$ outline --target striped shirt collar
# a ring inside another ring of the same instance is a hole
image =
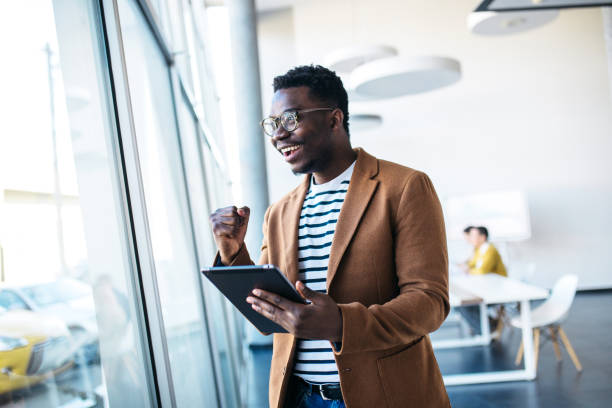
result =
[[[322,184],[315,184],[314,175],[311,175],[310,192],[318,192],[334,188],[339,186],[344,180],[348,180],[351,178],[355,165],[356,161],[354,161],[345,171],[332,180]]]

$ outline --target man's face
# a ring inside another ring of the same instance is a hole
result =
[[[475,247],[479,247],[482,243],[484,243],[486,239],[484,235],[483,236],[477,228],[473,228],[469,231],[468,238],[469,242]]]
[[[293,173],[311,173],[323,171],[328,165],[333,155],[330,115],[331,111],[316,111],[298,115],[299,125],[294,131],[289,132],[280,126],[271,138],[271,143],[289,164]],[[306,109],[333,107],[309,97],[309,87],[295,87],[278,90],[274,95],[270,112],[270,116],[277,117],[287,111]]]

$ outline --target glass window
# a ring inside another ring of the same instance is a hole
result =
[[[185,5],[183,0],[168,0],[168,20],[171,22],[170,29],[172,40],[172,49],[174,57],[174,62],[183,83],[190,93],[193,93],[192,66],[192,56],[188,44],[188,39],[186,35],[186,28],[183,22],[184,16],[190,12],[189,7],[189,3]]]
[[[63,278],[49,283],[39,284],[28,286],[21,288],[21,292],[34,304],[39,307],[43,307],[68,301],[74,301],[83,298],[92,297],[92,291],[90,286],[78,280],[68,279]]]
[[[27,305],[22,298],[13,291],[9,290],[2,290],[0,293],[0,306],[6,310],[11,310],[20,309],[25,310],[29,309]]]
[[[201,265],[210,265],[214,259],[215,249],[208,219],[210,212],[209,198],[205,188],[206,184],[205,179],[204,162],[202,152],[202,143],[195,118],[185,98],[181,98],[178,107],[181,136],[181,143],[186,172],[199,259]],[[206,295],[205,300],[212,341],[214,345],[214,356],[218,370],[219,383],[223,384],[222,395],[224,405],[229,407],[238,406],[237,399],[238,392],[237,381],[232,373],[238,372],[236,362],[232,357],[237,357],[240,353],[231,354],[231,350],[228,346],[233,343],[230,335],[227,314],[223,306],[224,301],[218,290],[207,280],[201,280]]]
[[[200,282],[200,273],[196,255],[182,160],[177,130],[177,120],[174,111],[170,72],[157,44],[144,19],[136,1],[119,1],[119,6],[133,114],[154,264],[155,273],[167,342],[172,381],[176,403],[180,407],[209,406],[217,404],[214,392],[214,371],[207,355],[209,351]]]
[[[149,396],[155,395],[144,350],[148,350],[136,302],[139,292],[132,281],[133,261],[123,208],[124,199],[115,147],[116,137],[98,2],[74,0],[27,0],[0,3],[0,50],[11,57],[0,66],[0,112],[8,113],[0,122],[0,214],[1,279],[4,296],[0,313],[0,399],[12,406],[52,407],[67,406],[91,407],[105,406],[155,407]],[[7,299],[8,290],[20,296]],[[27,303],[29,310],[15,307]]]

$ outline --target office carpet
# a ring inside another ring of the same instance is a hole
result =
[[[538,378],[534,381],[514,382],[447,387],[452,406],[456,408],[503,408],[507,407],[534,408],[546,407],[565,408],[595,408],[612,406],[612,291],[578,293],[569,315],[563,327],[585,369],[580,374],[576,371],[566,351],[562,348],[562,361],[557,363],[551,342],[547,342],[541,347],[538,368]],[[515,369],[514,358],[519,345],[521,333],[516,329],[506,328],[500,342],[495,342],[489,347],[475,347],[437,351],[436,356],[442,372],[448,374],[463,372],[490,371],[508,369]],[[250,348],[247,408],[267,408],[267,383],[271,353],[271,347]],[[450,327],[442,330],[457,330]]]

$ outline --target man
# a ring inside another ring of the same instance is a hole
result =
[[[489,233],[487,228],[482,226],[477,227],[471,226],[464,229],[468,242],[474,247],[474,252],[472,258],[461,265],[464,272],[471,275],[480,275],[490,273],[495,273],[503,276],[507,276],[507,272],[500,255],[496,248],[488,242]],[[459,313],[461,314],[471,327],[474,333],[482,333],[480,311],[479,306],[463,306],[458,309]],[[493,339],[498,339],[501,335],[501,331],[503,327],[503,320],[504,308],[500,304],[499,306],[492,306],[488,308],[489,312],[493,317],[489,316],[489,326],[495,329],[492,335]]]
[[[263,228],[264,237],[260,264],[276,264],[310,303],[306,305],[294,303],[272,293],[257,289],[246,299],[256,311],[284,327],[290,333],[274,335],[269,394],[270,407],[382,407],[449,407],[449,402],[428,335],[439,327],[449,312],[446,239],[440,204],[429,178],[423,173],[373,157],[361,149],[352,149],[349,138],[347,94],[340,79],[331,71],[320,66],[300,66],[275,79],[271,115],[261,122],[265,132],[294,173],[306,174],[303,183],[266,210]],[[212,213],[211,222],[219,252],[215,262],[227,265],[252,264],[244,242],[249,215],[248,208],[227,207]]]
[[[472,275],[479,275],[489,273],[496,273],[502,276],[507,276],[507,272],[500,255],[496,248],[488,242],[488,231],[486,227],[481,226],[479,227],[470,227],[466,228],[467,239],[474,248],[474,253],[472,258],[463,265],[464,271]]]

